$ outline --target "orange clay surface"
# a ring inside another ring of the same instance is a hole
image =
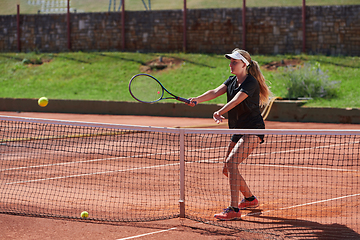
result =
[[[264,235],[229,229],[213,226],[185,219],[178,218],[174,219],[141,223],[112,223],[104,224],[74,220],[69,220],[10,215],[6,214],[0,214],[0,239],[91,239],[173,239],[171,240],[181,239],[263,239]],[[141,116],[101,115],[47,113],[15,112],[0,112],[0,115],[22,117],[51,119],[106,123],[132,125],[167,127],[216,127],[227,128],[226,124],[216,126],[209,113],[209,118],[176,118]],[[287,122],[280,122],[266,121],[266,129],[337,129],[341,130],[348,129],[360,129],[360,125],[354,124],[335,124]],[[358,233],[353,236],[360,236]]]

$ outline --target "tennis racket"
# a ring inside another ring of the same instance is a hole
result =
[[[148,74],[141,73],[136,75],[132,77],[129,83],[129,92],[133,98],[140,102],[147,103],[154,103],[166,99],[175,99],[189,104],[190,100],[177,96],[168,91],[156,78]],[[169,97],[164,97],[165,93],[169,94]]]

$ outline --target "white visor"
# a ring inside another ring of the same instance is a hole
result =
[[[225,57],[229,59],[233,58],[232,59],[242,60],[246,65],[247,67],[249,64],[249,63],[246,59],[246,58],[242,56],[239,52],[236,51],[230,54],[225,54]]]

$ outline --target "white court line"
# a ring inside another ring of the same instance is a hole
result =
[[[267,153],[261,153],[250,155],[253,156],[259,156],[273,154],[280,153],[284,153],[295,152],[308,150],[317,149],[328,148],[333,147],[337,147],[345,145],[356,144],[360,143],[360,142],[351,142],[349,143],[336,144],[321,146],[308,148],[304,148],[289,150],[280,151]]]
[[[311,205],[319,203],[323,203],[325,202],[337,200],[350,197],[360,196],[360,193],[357,194],[349,195],[335,198],[323,200],[307,203],[297,205],[281,208],[279,209],[282,210],[288,209],[304,206]]]
[[[116,157],[112,158],[96,159],[80,161],[72,162],[59,163],[53,164],[36,165],[34,166],[20,167],[4,169],[0,169],[0,172],[5,171],[19,170],[23,169],[40,168],[44,167],[59,166],[74,164],[83,163],[95,162],[100,161],[113,160],[125,158],[126,157]],[[135,155],[134,157],[136,157]]]
[[[167,151],[169,152],[162,153],[158,153],[148,154],[133,156],[128,156],[112,158],[98,159],[82,161],[72,162],[62,163],[43,165],[31,166],[27,167],[23,167],[4,169],[0,169],[0,172],[3,171],[17,170],[31,168],[47,167],[52,166],[58,166],[72,164],[80,163],[84,163],[100,161],[112,160],[116,159],[133,158],[137,157],[150,156],[159,154],[159,155],[171,153],[171,151]],[[268,155],[279,153],[285,153],[297,151],[301,151],[320,148],[324,148],[338,146],[353,144],[356,144],[360,142],[353,142],[351,143],[336,144],[334,145],[322,146],[310,148],[297,149],[293,150],[288,150],[275,152],[265,153],[252,154],[248,157]],[[197,149],[191,150],[188,152],[200,151],[214,149],[218,149],[216,148],[203,148],[201,149]],[[219,160],[219,158],[215,159],[210,159],[206,161],[208,162],[213,162]],[[265,144],[269,143],[273,143],[271,142],[265,142]],[[227,148],[225,147],[219,147],[222,148]]]
[[[188,152],[200,152],[204,150],[222,149],[225,149],[229,147],[225,146],[223,147],[210,147],[198,149],[188,150]],[[285,140],[281,141],[274,141],[266,142],[266,140],[263,144],[263,145],[267,144],[278,143],[290,142],[289,141],[291,142],[293,140]],[[265,153],[268,154],[273,154],[271,153]]]
[[[169,231],[177,229],[175,226],[174,228],[172,228],[164,230],[153,232],[148,233],[134,236],[130,237],[122,238],[116,240],[126,240],[130,239],[139,238],[141,237],[150,235],[160,233]]]
[[[25,183],[41,181],[50,180],[69,178],[85,176],[103,174],[118,172],[138,170],[140,169],[155,168],[164,166],[179,165],[178,164],[157,165],[157,166],[137,168],[125,170],[116,170],[110,171],[100,172],[85,174],[72,175],[68,176],[49,178],[32,180],[15,182],[5,183],[8,184],[12,184]],[[83,161],[64,163],[53,164],[47,165],[42,165],[26,167],[15,168],[0,170],[1,171],[11,170],[15,170],[27,168],[46,167],[51,166],[71,164],[78,163],[82,163],[100,161],[106,160],[117,159],[138,157],[167,154],[172,152],[171,151],[163,153],[159,153],[147,154],[135,156],[128,156],[116,158],[102,159],[98,159]],[[259,154],[253,154],[249,156],[266,155],[276,153],[282,153],[298,151],[302,151],[311,149],[324,148],[336,146],[342,146],[340,145],[359,143],[355,142],[354,143],[334,144],[335,145],[321,146],[317,147],[300,149],[290,150],[278,152],[263,153]],[[309,169],[318,170],[346,171],[353,171],[357,172],[357,170],[349,170],[337,169],[323,168],[303,167],[293,166],[273,165],[259,164],[255,164],[261,166],[273,166],[280,167]],[[213,159],[209,159],[208,162],[215,160]],[[198,150],[191,150],[193,151],[199,151]],[[210,147],[205,149],[211,149]]]
[[[344,196],[338,197],[329,199],[321,200],[313,202],[296,205],[285,207],[273,210],[269,210],[261,212],[251,213],[245,214],[240,217],[242,217],[258,215],[266,213],[268,213],[276,211],[285,210],[299,207],[311,205],[321,203],[338,200],[341,199],[352,197],[360,196],[360,193],[356,194],[355,194]]]
[[[285,153],[301,151],[309,150],[314,149],[319,149],[332,147],[336,147],[345,145],[356,144],[360,143],[360,142],[352,142],[348,143],[336,144],[307,148],[297,149],[281,151],[267,153],[263,153],[253,154],[249,155],[249,159],[251,157],[267,155],[279,153]],[[358,170],[342,169],[319,168],[317,167],[309,167],[293,166],[285,165],[257,164],[253,164],[243,163],[241,164],[248,165],[264,166],[277,167],[303,169],[319,170],[336,171],[349,171],[358,172]],[[196,161],[199,162],[216,163],[223,158],[212,158],[214,159],[209,159],[201,161]],[[214,148],[205,148],[208,149],[216,149]],[[264,142],[267,143],[273,143],[271,142]],[[197,150],[191,150],[194,151],[199,151]]]
[[[332,171],[336,171],[353,172],[357,172],[360,170],[348,169],[342,169],[336,168],[338,169],[329,168],[311,167],[293,166],[288,165],[284,165],[266,164],[256,164],[242,163],[245,165],[251,165],[267,167],[271,167],[286,168],[304,169],[317,170]]]
[[[350,145],[359,144],[360,142],[351,142],[347,143],[335,144],[320,146],[308,148],[304,148],[289,150],[280,151],[264,153],[250,154],[250,156],[248,157],[260,156],[273,154],[282,153],[286,153],[302,151],[310,150],[315,149],[320,149],[333,147],[337,147],[345,145]],[[191,150],[189,152],[199,151],[199,152],[204,149],[206,150],[217,149],[219,149],[214,147],[212,148],[207,148]],[[266,142],[263,144],[267,144],[272,143],[274,142]],[[223,148],[227,148],[225,147],[220,147]]]
[[[335,169],[331,168],[310,167],[299,166],[285,165],[267,164],[261,164],[243,163],[239,163],[242,165],[249,165],[265,167],[270,167],[285,168],[304,169],[314,170],[333,171],[354,172],[358,172],[359,170],[350,169],[346,169],[336,168]],[[195,162],[206,163],[224,163],[219,161],[224,158],[213,158],[215,159],[201,160]]]
[[[73,175],[57,177],[49,178],[37,179],[24,181],[12,182],[6,183],[6,185],[17,184],[24,183],[37,182],[42,181],[53,180],[69,178],[79,177],[95,175],[112,173],[119,172],[131,171],[138,170],[146,169],[163,167],[168,166],[172,166],[179,165],[179,163],[173,163],[175,164],[157,165],[145,167],[132,168],[128,169],[116,170],[100,172]]]
[[[24,183],[37,182],[41,181],[54,180],[60,179],[71,178],[87,176],[95,175],[112,173],[130,171],[141,170],[145,169],[158,168],[163,167],[180,165],[180,163],[174,163],[172,164],[156,165],[145,167],[132,168],[128,169],[116,170],[100,172],[91,173],[83,174],[72,175],[59,177],[47,178],[42,179],[38,179],[23,181],[14,182],[4,183],[7,185],[17,184]]]
[[[0,169],[0,172],[5,171],[18,170],[25,169],[38,168],[45,167],[60,166],[73,164],[84,163],[97,162],[104,161],[121,159],[132,158],[137,158],[141,157],[157,155],[161,155],[165,154],[172,153],[170,150],[169,152],[161,153],[156,153],[137,155],[130,156],[116,157],[110,158],[96,159],[80,161],[73,162],[69,162],[52,164],[39,165],[23,167],[12,168],[4,169]]]
[[[157,165],[145,167],[132,168],[130,169],[116,170],[101,172],[90,173],[84,174],[72,175],[59,177],[49,178],[30,180],[26,181],[22,181],[6,183],[6,185],[35,182],[41,181],[54,180],[61,179],[78,177],[95,175],[112,173],[119,172],[131,171],[140,170],[146,169],[163,167],[170,166],[174,166],[179,165],[179,163],[175,163],[173,164]],[[315,170],[336,171],[342,171],[349,172],[353,171],[354,172],[358,172],[358,170],[346,169],[340,169],[322,168],[306,167],[290,166],[280,165],[260,164],[246,164],[246,163],[244,165],[266,166],[270,167],[291,168],[295,168]],[[186,163],[190,163],[192,162],[188,162]]]

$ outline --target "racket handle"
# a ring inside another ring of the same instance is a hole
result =
[[[190,102],[190,100],[180,97],[177,97],[176,100],[184,102],[189,104]]]
[[[190,100],[180,97],[177,97],[176,100],[184,102],[188,104],[192,103],[190,101]],[[194,102],[192,102],[196,105],[198,103]]]

